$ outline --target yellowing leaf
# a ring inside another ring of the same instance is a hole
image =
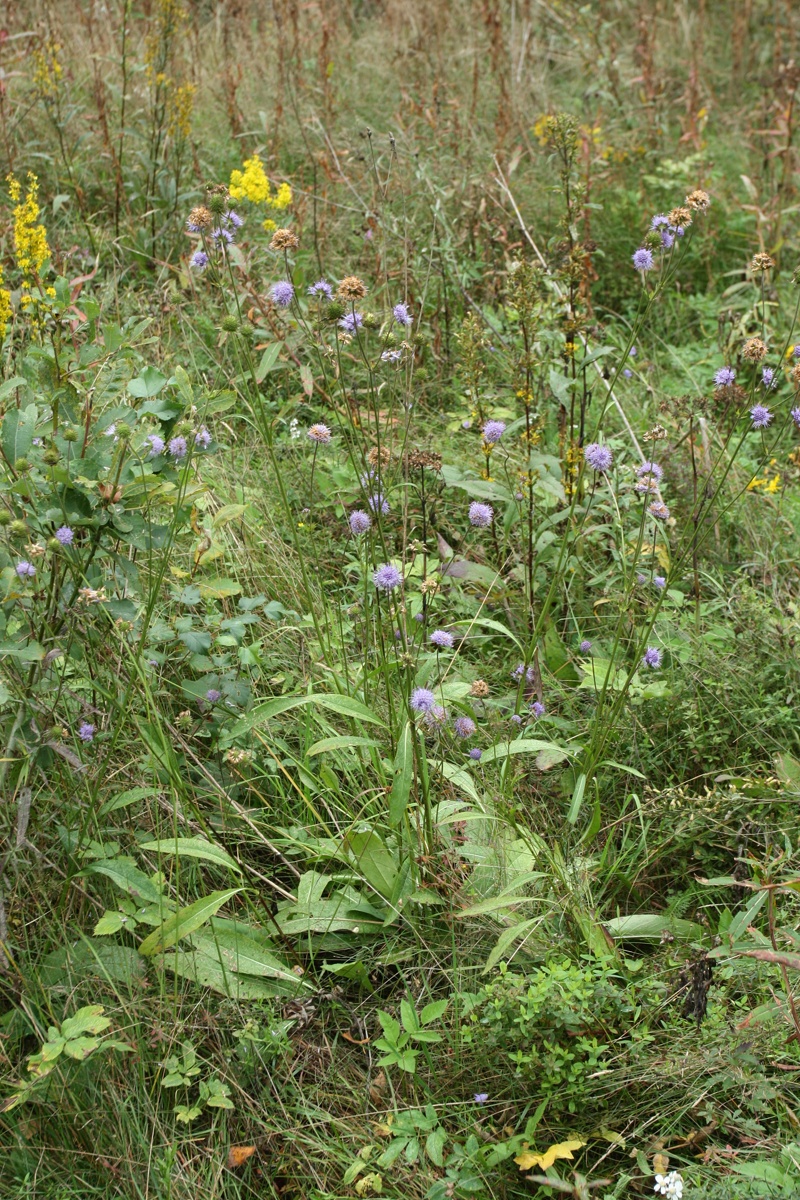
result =
[[[521,1170],[528,1170],[536,1165],[545,1171],[558,1159],[573,1159],[572,1151],[580,1148],[586,1144],[585,1140],[574,1138],[561,1143],[552,1145],[542,1154],[529,1150],[524,1151],[513,1160]]]

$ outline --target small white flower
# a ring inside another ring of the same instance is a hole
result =
[[[298,439],[301,435],[298,418],[292,418],[289,424],[290,439],[294,440]]]
[[[667,1200],[682,1200],[683,1192],[683,1179],[679,1172],[675,1171],[671,1171],[666,1174],[656,1174],[655,1179],[654,1191],[658,1194],[667,1198]]]

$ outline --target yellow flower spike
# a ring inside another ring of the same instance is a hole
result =
[[[12,316],[12,312],[10,292],[6,289],[2,287],[3,279],[2,267],[0,267],[0,339],[4,336],[9,322]]]
[[[24,202],[21,201],[21,185],[12,174],[7,177],[10,196],[15,205],[13,212],[14,220],[14,239],[15,255],[18,268],[25,274],[32,272],[37,276],[50,254],[45,227],[37,222],[40,211],[38,203],[38,177],[29,171],[27,178],[28,184]],[[28,286],[26,281],[22,286]]]

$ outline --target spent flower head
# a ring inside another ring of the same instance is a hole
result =
[[[319,444],[327,444],[331,441],[332,435],[331,430],[323,423],[315,423],[308,429],[307,434],[308,438],[313,442]]]

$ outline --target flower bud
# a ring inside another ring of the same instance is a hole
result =
[[[365,328],[373,330],[377,328],[379,323],[376,314],[369,312],[363,316],[363,325]]]
[[[0,527],[7,527],[11,524],[12,518],[11,514],[5,509],[0,509]]]
[[[69,443],[75,443],[78,439],[78,431],[73,427],[68,427],[63,430],[62,436],[65,441]]]
[[[335,321],[341,318],[345,312],[345,307],[339,300],[332,300],[327,306],[325,315],[330,321]]]
[[[47,542],[47,549],[52,553],[58,553],[62,548],[61,544],[56,537],[50,537]]]
[[[14,536],[25,536],[27,533],[27,528],[25,522],[19,519],[12,520],[9,526],[9,532]]]
[[[55,446],[50,446],[43,452],[43,459],[46,464],[53,466],[59,462],[60,458],[60,454],[58,450]]]
[[[229,201],[227,195],[223,192],[215,192],[209,196],[207,206],[211,213],[217,216],[224,214],[227,210],[229,206]]]
[[[231,333],[236,333],[239,329],[239,321],[236,315],[232,314],[227,314],[222,318],[221,327],[224,332]]]
[[[130,439],[131,433],[131,428],[126,422],[118,422],[116,425],[116,436],[121,441],[126,441]]]
[[[15,459],[14,468],[17,473],[24,473],[30,470],[31,464],[26,458],[22,457]]]

